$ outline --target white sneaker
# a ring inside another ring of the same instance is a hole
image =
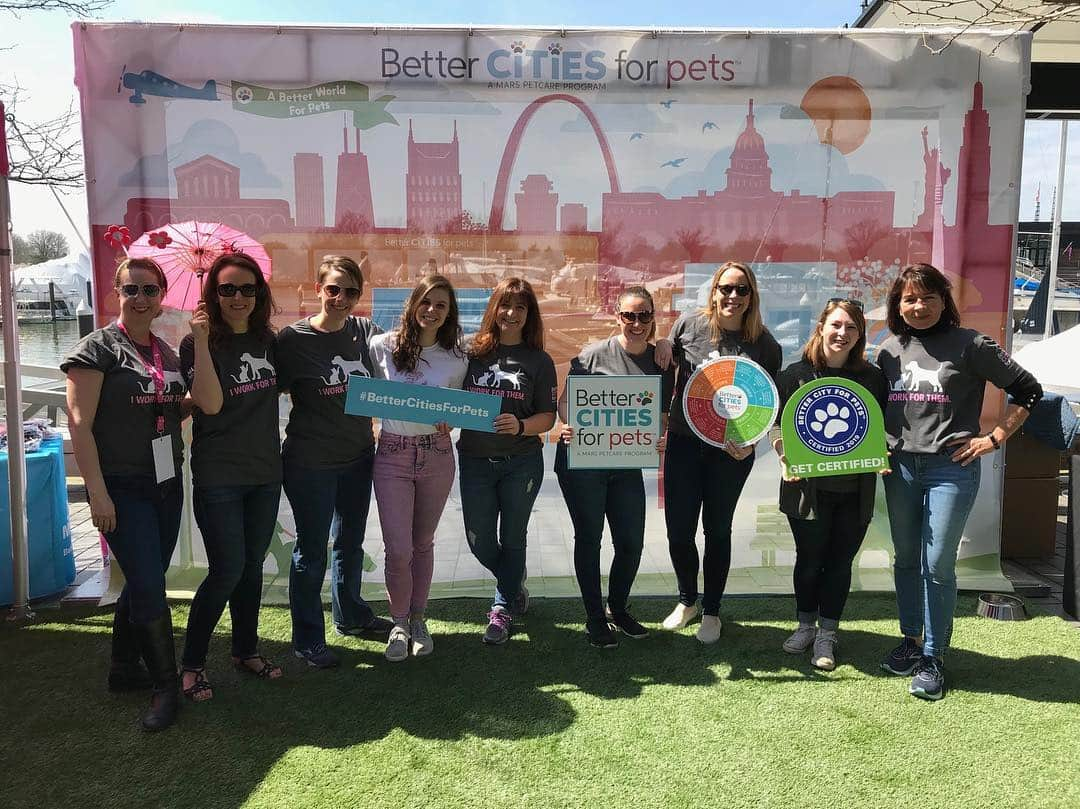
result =
[[[418,657],[428,655],[433,652],[433,640],[427,628],[426,621],[422,618],[418,618],[410,621],[409,631],[411,636],[411,651],[414,656]]]
[[[409,654],[410,638],[409,631],[404,627],[399,625],[395,625],[390,633],[386,649],[384,653],[386,659],[392,662],[400,662],[406,660]]]
[[[792,654],[800,654],[806,651],[814,643],[817,632],[817,628],[812,624],[799,624],[798,627],[792,635],[784,641],[782,645],[783,651]]]
[[[665,619],[662,623],[663,628],[669,630],[677,630],[684,627],[697,616],[699,610],[696,605],[689,606],[679,603]]]
[[[833,671],[836,667],[836,654],[835,649],[837,642],[837,634],[835,630],[818,630],[814,643],[811,663],[814,667],[826,671]]]
[[[717,642],[720,638],[722,630],[722,623],[718,616],[703,615],[698,629],[696,633],[696,638],[704,644],[711,644]]]

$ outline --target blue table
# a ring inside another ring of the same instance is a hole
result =
[[[74,581],[76,573],[70,532],[62,437],[43,440],[40,450],[26,454],[27,478],[27,505],[30,582],[30,598],[39,598],[61,592]],[[10,533],[10,509],[8,485],[8,454],[0,450],[0,605],[10,605],[14,600]]]

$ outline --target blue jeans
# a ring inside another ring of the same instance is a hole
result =
[[[177,540],[183,502],[183,491],[179,476],[158,485],[152,476],[105,476],[105,486],[116,510],[116,528],[105,537],[126,580],[117,603],[117,612],[129,612],[132,624],[150,623],[168,612],[165,577]]]
[[[608,581],[608,604],[614,613],[625,612],[629,595],[640,564],[645,526],[645,491],[641,469],[607,470],[570,470],[567,465],[565,444],[559,444],[556,459],[556,474],[574,529],[574,567],[588,620],[603,621],[605,616],[601,584],[600,555],[605,516],[609,525],[614,553]]]
[[[965,467],[950,460],[949,454],[917,454],[894,450],[891,460],[892,474],[885,476],[884,483],[894,550],[894,577],[901,632],[906,636],[917,638],[924,633],[924,654],[942,657],[950,643],[957,592],[955,566],[959,544],[979,487],[981,466],[977,461]]]
[[[296,650],[308,650],[325,642],[325,630],[321,592],[326,570],[328,537],[332,543],[331,564],[331,592],[332,616],[336,626],[346,629],[367,626],[375,615],[360,593],[363,570],[363,544],[371,496],[374,449],[372,445],[359,459],[348,466],[328,469],[310,469],[288,463],[284,465],[284,490],[293,510],[296,528],[296,540],[290,573],[289,596],[293,630],[293,642]]]
[[[526,538],[529,518],[543,478],[543,459],[541,449],[518,456],[482,458],[459,455],[460,489],[466,538],[473,554],[495,577],[497,586],[493,606],[507,607],[516,601],[524,578],[526,561]]]
[[[195,487],[194,492],[194,515],[202,534],[208,561],[208,573],[193,599],[189,617],[182,663],[187,668],[200,668],[204,665],[212,632],[228,603],[232,620],[232,656],[243,658],[256,654],[258,645],[258,622],[261,603],[263,562],[275,528],[281,491],[280,483],[269,484]]]

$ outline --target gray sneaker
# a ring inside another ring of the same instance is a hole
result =
[[[410,638],[409,631],[404,627],[396,625],[391,631],[387,645],[384,654],[387,660],[394,662],[400,662],[406,660],[409,655]]]
[[[489,622],[482,639],[485,644],[494,645],[501,645],[507,642],[510,636],[512,621],[511,612],[501,607],[495,607],[489,612],[488,617]]]
[[[433,653],[433,639],[427,627],[426,622],[423,618],[418,618],[410,621],[409,631],[411,638],[411,652],[416,657],[425,656]]]
[[[784,641],[782,645],[783,651],[792,654],[800,654],[805,652],[814,643],[817,632],[816,626],[812,624],[799,624],[794,633]]]
[[[833,671],[836,667],[836,656],[837,634],[835,630],[829,630],[819,629],[814,640],[811,664],[816,668],[826,671]]]

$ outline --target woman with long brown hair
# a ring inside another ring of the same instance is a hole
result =
[[[433,573],[435,532],[456,474],[448,424],[426,424],[384,418],[381,425],[374,465],[373,480],[385,550],[385,580],[393,626],[384,655],[392,663],[433,653],[433,641],[424,618]],[[406,303],[397,330],[371,338],[370,351],[376,375],[389,380],[446,388],[461,388],[469,361],[459,346],[461,333],[456,296],[449,280],[440,275],[429,275],[417,284]]]
[[[182,691],[192,701],[209,700],[214,694],[204,670],[212,633],[228,602],[232,620],[232,663],[239,671],[265,680],[281,677],[282,669],[258,653],[258,623],[261,604],[263,563],[276,523],[281,490],[281,474],[275,335],[269,320],[275,304],[257,261],[242,252],[218,257],[204,278],[202,305],[209,319],[209,339],[214,371],[209,387],[195,385],[195,342],[187,336],[180,345],[181,368],[191,383],[193,434],[191,456],[194,514],[207,553],[208,571],[192,602],[181,663]]]
[[[722,627],[718,612],[731,564],[731,528],[735,508],[754,461],[754,447],[714,446],[701,440],[688,424],[681,400],[690,376],[701,366],[722,356],[739,355],[759,363],[774,379],[779,371],[782,357],[781,347],[764,326],[756,278],[748,265],[730,260],[719,267],[712,279],[705,307],[682,315],[673,326],[669,338],[677,369],[676,386],[669,419],[669,435],[664,459],[665,515],[670,553],[679,588],[679,602],[663,623],[664,629],[681,629],[697,616],[699,557],[696,542],[699,513],[704,527],[704,594],[701,609],[703,616],[695,637],[704,644],[718,641]]]
[[[494,289],[469,352],[469,362],[464,389],[502,397],[502,407],[493,424],[494,433],[462,430],[458,445],[460,460],[460,491],[467,540],[474,555],[496,578],[496,591],[483,641],[490,644],[503,644],[509,639],[513,613],[523,614],[528,604],[528,592],[524,585],[527,523],[543,477],[542,441],[537,437],[551,430],[555,420],[557,384],[553,360],[544,350],[543,325],[536,296],[529,282],[513,277],[503,279]]]
[[[782,479],[779,500],[780,509],[787,517],[795,540],[796,554],[793,577],[798,627],[783,643],[784,652],[800,655],[812,646],[811,664],[826,671],[835,668],[838,626],[850,589],[852,564],[865,536],[874,511],[876,476],[873,472],[806,479]],[[865,360],[866,323],[860,301],[834,298],[825,305],[804,348],[801,359],[784,370],[777,381],[781,412],[792,395],[804,384],[822,377],[840,377],[855,382],[868,390],[883,408],[887,393],[882,371]],[[769,432],[772,444],[783,465],[785,458],[779,426]]]

